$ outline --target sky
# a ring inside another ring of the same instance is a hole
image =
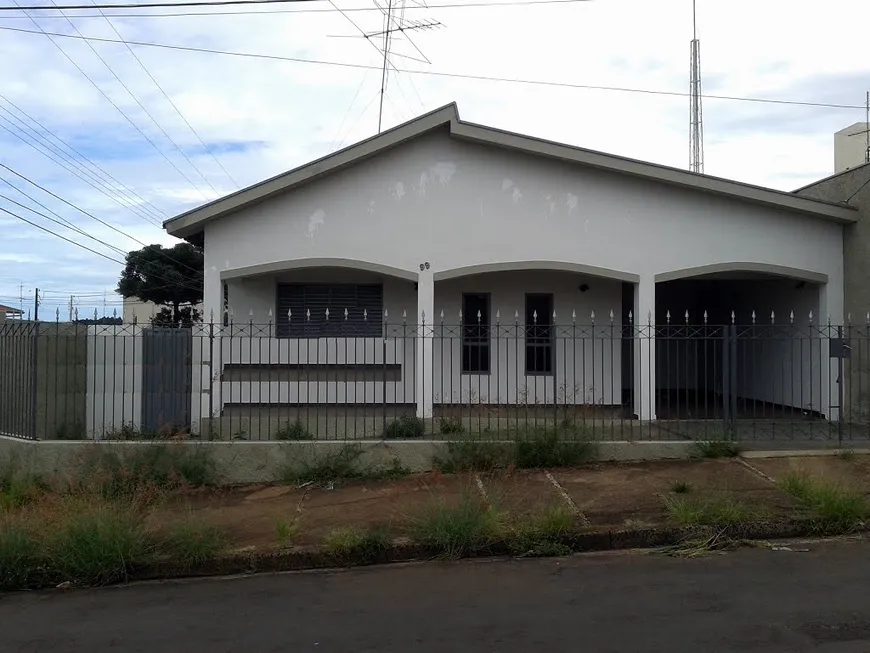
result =
[[[120,313],[122,301],[114,292],[124,253],[146,244],[175,242],[159,226],[164,219],[378,133],[383,38],[360,35],[383,31],[384,16],[372,0],[333,0],[251,7],[177,8],[110,10],[0,12],[0,268],[0,303],[32,310],[35,287],[41,291],[40,318],[67,320],[71,295],[79,317]],[[404,12],[394,4],[405,25],[427,25],[393,36],[390,74],[383,100],[382,128],[388,128],[455,100],[464,120],[685,169],[689,161],[689,75],[692,10],[691,0],[523,0],[513,6],[492,5],[497,0],[405,0]],[[866,54],[866,29],[870,22],[870,3],[865,0],[697,0],[697,33],[701,43],[706,173],[788,191],[833,173],[833,132],[864,119],[864,93],[870,89],[870,58]],[[49,33],[263,55],[247,57],[44,35]],[[834,108],[727,99],[723,96],[852,106],[858,108]],[[9,211],[100,253],[89,252],[2,211]],[[0,0],[0,7],[11,7],[22,0]],[[478,77],[537,82],[489,81]],[[589,89],[585,85],[634,91]]]

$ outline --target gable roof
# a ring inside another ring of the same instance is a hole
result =
[[[15,315],[23,315],[23,311],[20,309],[4,305],[0,305],[0,313],[3,313]]]
[[[206,223],[369,158],[435,129],[449,129],[450,137],[494,147],[498,147],[573,163],[750,202],[843,223],[856,222],[857,216],[854,207],[801,197],[794,194],[716,177],[693,173],[683,170],[513,133],[460,120],[457,105],[451,103],[351,146],[181,214],[166,221],[163,226],[169,234],[179,237],[191,237],[202,231]]]

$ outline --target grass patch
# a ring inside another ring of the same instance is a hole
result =
[[[665,509],[671,520],[681,526],[725,526],[750,522],[758,519],[761,515],[757,508],[736,499],[712,499],[704,501],[681,496],[675,497],[663,497]]]
[[[374,527],[366,529],[355,527],[345,527],[333,531],[327,536],[325,544],[327,551],[347,563],[356,563],[369,561],[377,557],[380,553],[388,548],[391,542],[391,538],[385,529],[381,527]]]
[[[597,452],[596,444],[586,439],[561,439],[557,430],[535,428],[523,433],[516,439],[514,465],[518,468],[568,467],[587,463],[595,459]]]
[[[683,481],[676,481],[671,484],[670,489],[672,493],[679,494],[685,494],[690,493],[692,489],[691,485],[687,482]]]
[[[847,462],[854,462],[856,459],[856,454],[854,450],[851,449],[843,451],[839,454],[839,458]]]
[[[447,435],[460,434],[464,432],[464,427],[462,421],[456,417],[441,417],[438,422],[439,432],[442,434]]]
[[[513,463],[513,456],[512,443],[502,442],[487,442],[471,440],[455,440],[447,443],[447,454],[444,458],[436,456],[433,460],[433,466],[443,473],[459,473],[469,471],[485,472],[506,467]]]
[[[575,514],[564,505],[555,505],[547,507],[530,519],[517,525],[508,536],[508,543],[511,550],[515,555],[528,556],[559,556],[571,553],[571,548],[564,543],[565,538],[573,532],[575,523]]]
[[[72,485],[79,490],[92,490],[107,498],[128,498],[189,487],[213,486],[217,481],[214,461],[206,449],[167,444],[149,444],[136,449],[133,453],[123,456],[113,450],[111,445],[96,445],[85,454],[78,480]]]
[[[726,458],[731,458],[735,457],[739,454],[740,450],[739,446],[733,441],[728,438],[705,441],[701,441],[695,442],[695,452],[698,457],[711,459]]]
[[[11,590],[39,586],[42,578],[41,560],[39,543],[22,521],[0,520],[0,590]]]
[[[299,419],[293,422],[286,422],[284,426],[276,431],[274,435],[274,439],[281,441],[306,441],[315,440],[314,436]]]
[[[181,566],[185,570],[190,570],[205,563],[219,554],[224,545],[225,540],[223,532],[217,527],[200,523],[190,518],[186,521],[175,525],[161,543],[160,552],[162,556]]]
[[[285,547],[291,544],[295,537],[298,531],[298,527],[295,522],[278,519],[275,525],[276,541],[280,547]]]
[[[409,416],[403,416],[398,419],[392,421],[386,424],[384,430],[383,437],[387,439],[407,439],[420,438],[425,436],[425,423],[423,419]]]
[[[450,505],[442,498],[433,501],[421,511],[418,517],[411,521],[411,529],[412,539],[419,544],[429,548],[448,558],[458,558],[471,552],[483,548],[494,541],[500,533],[500,522],[498,514],[487,507],[481,500],[470,493],[465,493],[457,505]]]
[[[824,482],[800,473],[792,473],[785,476],[780,483],[781,488],[796,499],[810,514],[817,531],[826,533],[847,532],[862,525],[869,514],[867,502],[861,493],[842,486]]]
[[[318,485],[325,485],[339,481],[357,479],[363,475],[358,463],[363,451],[361,445],[346,445],[336,451],[323,454],[316,454],[310,462],[305,460],[287,464],[280,472],[280,477],[282,481],[299,485],[310,483]]]

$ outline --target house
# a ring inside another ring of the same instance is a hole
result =
[[[193,419],[234,415],[250,427],[256,418],[289,409],[330,417],[336,408],[370,407],[384,419],[405,410],[427,419],[468,407],[469,414],[517,417],[531,406],[561,407],[606,420],[627,417],[635,420],[717,418],[743,410],[771,415],[786,408],[832,420],[839,404],[831,394],[837,361],[830,358],[823,326],[843,323],[843,232],[859,218],[856,209],[843,203],[773,190],[529,137],[463,121],[453,103],[345,149],[175,217],[164,224],[168,233],[204,246],[204,314],[216,321],[194,356]]]
[[[160,311],[163,307],[150,302],[144,301],[134,297],[129,297],[123,299],[123,324],[129,324],[150,325],[152,320]],[[202,310],[202,305],[198,304],[192,308],[201,314]]]
[[[24,313],[22,310],[16,308],[3,305],[0,305],[0,322],[7,320],[13,320],[11,319],[19,320],[23,319]]]

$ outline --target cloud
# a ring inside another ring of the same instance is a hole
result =
[[[0,119],[0,147],[7,165],[134,238],[125,237],[0,169],[0,174],[77,226],[124,251],[140,247],[137,242],[170,244],[174,241],[153,224],[237,187],[222,168],[241,186],[252,184],[369,136],[377,131],[381,62],[374,46],[338,11],[310,12],[291,7],[281,13],[154,18],[72,18],[77,29],[88,35],[151,42],[353,64],[371,69],[235,57],[135,46],[107,43],[91,44],[135,96],[130,95],[84,41],[54,39],[103,92],[99,91],[45,36],[3,31],[0,46],[5,81],[0,93],[103,169],[93,169],[0,98]],[[382,125],[388,127],[455,100],[465,120],[683,168],[688,162],[688,101],[686,97],[462,79],[450,73],[675,92],[687,92],[691,15],[688,3],[653,3],[641,0],[602,0],[594,2],[508,7],[406,8],[407,17],[442,22],[440,28],[409,33],[432,64],[411,61],[420,55],[405,36],[396,36],[394,65],[410,72],[390,72]],[[704,91],[710,94],[860,104],[870,71],[863,28],[870,20],[870,3],[831,0],[816,12],[799,11],[787,0],[733,0],[727,3],[698,3]],[[707,173],[789,190],[833,171],[833,132],[863,118],[863,111],[807,108],[706,99],[704,105]],[[64,310],[70,294],[80,294],[82,311],[104,310],[100,293],[115,286],[120,267],[2,214],[0,298],[18,297],[20,284],[47,289],[46,310]],[[383,18],[375,11],[346,14],[365,31],[381,31]],[[46,30],[74,34],[65,18],[31,12]],[[33,219],[119,260],[121,255],[60,226]],[[34,29],[30,19],[4,11],[0,26]],[[373,8],[367,0],[336,0],[342,8]],[[41,144],[38,152],[2,128]]]

